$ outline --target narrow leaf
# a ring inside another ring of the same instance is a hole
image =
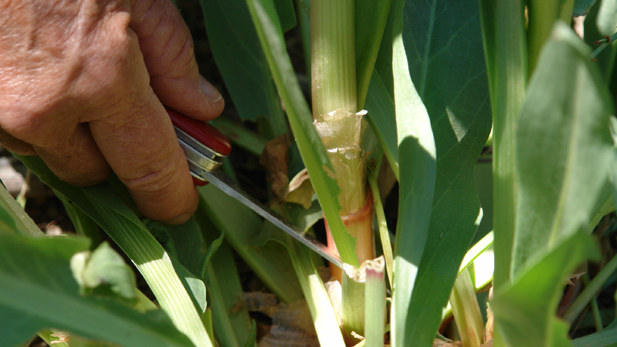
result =
[[[373,72],[379,49],[389,13],[392,0],[379,1],[369,0],[355,0],[355,44],[356,66],[356,77],[358,106],[358,110],[363,109]]]
[[[365,106],[368,111],[367,117],[370,124],[378,139],[382,149],[398,181],[399,179],[399,159],[396,123],[394,103],[378,73],[374,70],[369,88]]]

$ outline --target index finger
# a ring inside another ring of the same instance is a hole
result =
[[[198,194],[193,184],[185,156],[179,144],[168,115],[152,89],[148,87],[143,98],[136,101],[126,114],[115,114],[89,122],[92,135],[104,156],[121,181],[127,186],[139,209],[146,217],[177,225],[187,220],[197,208]]]

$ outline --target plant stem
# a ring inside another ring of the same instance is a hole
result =
[[[317,131],[328,153],[340,190],[339,201],[342,208],[340,214],[351,236],[357,238],[356,249],[359,263],[374,257],[373,242],[372,215],[372,203],[367,208],[366,169],[366,161],[362,145],[362,140],[367,123],[363,118],[364,113],[357,113],[357,91],[356,86],[354,4],[354,0],[312,0],[311,5],[311,69],[313,117]]]
[[[365,300],[365,339],[367,347],[384,347],[384,334],[386,318],[386,298],[384,274],[385,263],[383,256],[374,260],[366,262],[366,277]]]
[[[373,197],[374,209],[375,209],[379,227],[379,233],[383,251],[388,277],[390,288],[393,288],[393,269],[394,263],[392,245],[389,232],[387,225],[384,209],[381,200],[377,183],[377,170],[372,170],[369,176],[369,183]]]
[[[484,326],[473,284],[468,267],[456,279],[450,298],[453,313],[460,337],[465,347],[477,347],[481,345],[483,341],[483,336]]]
[[[515,133],[519,112],[524,100],[527,78],[527,48],[524,18],[524,1],[507,1],[481,0],[483,33],[493,115],[493,145],[494,207],[495,287],[498,288],[509,279],[514,233],[515,214],[517,195],[515,168]]]
[[[563,315],[563,319],[572,324],[576,318],[595,295],[599,291],[602,286],[615,271],[617,271],[617,256],[614,256],[596,276],[585,288],[575,300],[571,304]]]
[[[311,70],[313,118],[317,120],[323,115],[338,109],[342,109],[348,112],[357,112],[355,46],[354,0],[312,0],[310,4],[311,38]]]

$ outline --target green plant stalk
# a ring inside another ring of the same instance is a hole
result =
[[[484,326],[473,284],[468,267],[456,279],[450,298],[450,302],[452,306],[452,310],[461,340],[465,347],[479,347],[483,342],[483,336]]]
[[[338,322],[337,318],[322,280],[311,260],[311,256],[308,249],[298,242],[287,236],[287,244],[294,268],[296,272],[312,317],[316,332],[321,346],[326,346],[343,347],[345,344]]]
[[[552,31],[556,20],[561,19],[569,24],[571,20],[572,16],[573,1],[553,0],[533,0],[528,2],[529,17],[528,28],[528,49],[529,75],[533,73],[539,57],[540,52],[546,40]],[[563,12],[569,12],[568,18],[562,18]]]
[[[379,228],[379,232],[388,278],[390,288],[393,288],[393,267],[394,265],[392,245],[384,211],[379,192],[377,181],[377,170],[371,170],[369,174],[369,182],[373,198],[373,202]]]
[[[339,109],[354,113],[357,111],[355,46],[354,0],[312,0],[310,4],[311,50],[311,73],[313,118],[317,120],[329,112]]]
[[[351,332],[364,336],[365,330],[365,306],[366,268],[366,262],[363,262],[359,269],[346,263],[343,267],[342,288],[342,311],[343,331],[345,338],[348,342],[355,341]]]
[[[590,305],[592,309],[592,313],[595,327],[596,327],[596,331],[598,331],[602,330],[604,326],[596,297],[594,296],[591,300]],[[583,285],[588,286],[590,281],[588,273],[584,273],[582,277]]]
[[[338,244],[337,248],[343,261],[350,264],[359,265],[355,251],[355,241],[349,234],[340,217],[341,206],[337,198],[340,190],[335,179],[329,175],[333,172],[332,166],[323,145],[311,123],[310,112],[299,86],[283,41],[282,32],[276,22],[269,14],[268,9],[261,0],[247,0],[250,12],[274,80],[282,100],[285,105],[289,121],[301,155],[311,179],[314,188],[334,239]]]
[[[513,244],[517,195],[515,168],[515,131],[519,113],[524,99],[527,80],[527,48],[524,18],[524,3],[519,1],[480,0],[481,8],[484,44],[491,96],[493,119],[493,155],[494,199],[495,269],[494,284],[497,289],[509,279]]]
[[[600,290],[602,286],[615,271],[617,271],[617,256],[614,256],[606,265],[586,287],[572,303],[563,315],[563,319],[572,324],[585,307],[595,295]]]
[[[366,160],[362,146],[362,141],[366,124],[362,114],[357,113],[357,95],[356,82],[354,4],[354,0],[339,0],[335,1],[313,0],[311,4],[311,70],[313,117],[317,131],[328,153],[341,194],[338,198],[342,209],[340,213],[351,236],[357,238],[356,251],[359,263],[374,257],[372,213],[365,217],[357,218],[355,214],[364,209],[367,201],[366,193]]]
[[[383,256],[371,261],[367,261],[366,272],[365,305],[365,342],[367,347],[384,347],[384,338],[386,318],[386,289],[384,277],[384,270],[385,264]]]

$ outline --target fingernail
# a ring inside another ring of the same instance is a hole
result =
[[[200,89],[203,95],[212,100],[215,102],[221,99],[223,97],[222,96],[218,90],[204,78],[200,75]]]

